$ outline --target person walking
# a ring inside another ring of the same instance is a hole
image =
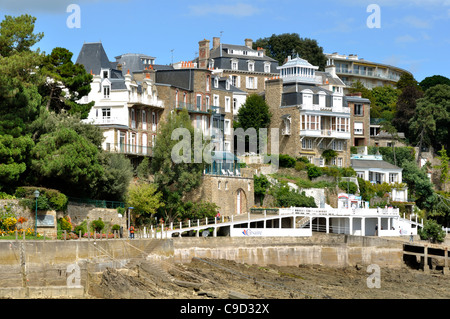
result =
[[[133,239],[134,239],[134,237],[135,229],[133,225],[131,225],[130,228],[130,238]]]

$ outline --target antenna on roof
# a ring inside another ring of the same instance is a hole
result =
[[[172,66],[173,64],[173,55],[174,49],[171,50],[172,56]]]
[[[225,31],[220,31],[220,38],[221,38],[224,32]]]

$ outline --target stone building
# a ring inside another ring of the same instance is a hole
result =
[[[264,49],[261,48],[253,49],[253,41],[250,39],[245,39],[245,45],[239,45],[223,44],[219,37],[214,37],[212,49],[210,46],[210,41],[205,39],[199,42],[199,56],[196,60],[199,68],[208,68],[217,72],[222,76],[230,79],[231,85],[250,94],[255,93],[262,93],[265,89],[265,81],[270,78],[279,74],[277,61],[265,55]]]
[[[368,146],[370,143],[370,100],[365,98],[361,98],[361,93],[355,93],[351,95],[349,93],[346,97],[346,100],[350,109],[351,115],[351,136],[352,146]]]
[[[280,78],[268,80],[266,84],[265,98],[270,107],[272,113],[271,128],[276,128],[280,130],[279,153],[297,157],[305,156],[312,163],[318,166],[333,165],[342,166],[350,166],[351,126],[350,109],[347,104],[343,92],[333,92],[323,88],[322,76],[315,75],[318,68],[300,57],[293,58],[289,57],[286,63],[280,67]],[[338,155],[326,164],[322,153],[329,149],[336,151]]]

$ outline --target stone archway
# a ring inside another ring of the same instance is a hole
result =
[[[247,208],[247,197],[245,191],[241,188],[239,188],[236,192],[236,199],[235,203],[236,213],[238,215],[246,212]]]

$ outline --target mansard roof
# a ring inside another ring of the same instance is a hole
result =
[[[85,68],[86,72],[90,73],[92,71],[93,74],[100,74],[101,69],[112,69],[112,64],[111,64],[101,42],[97,42],[95,43],[84,43],[82,48],[77,59],[76,63],[83,65]]]

